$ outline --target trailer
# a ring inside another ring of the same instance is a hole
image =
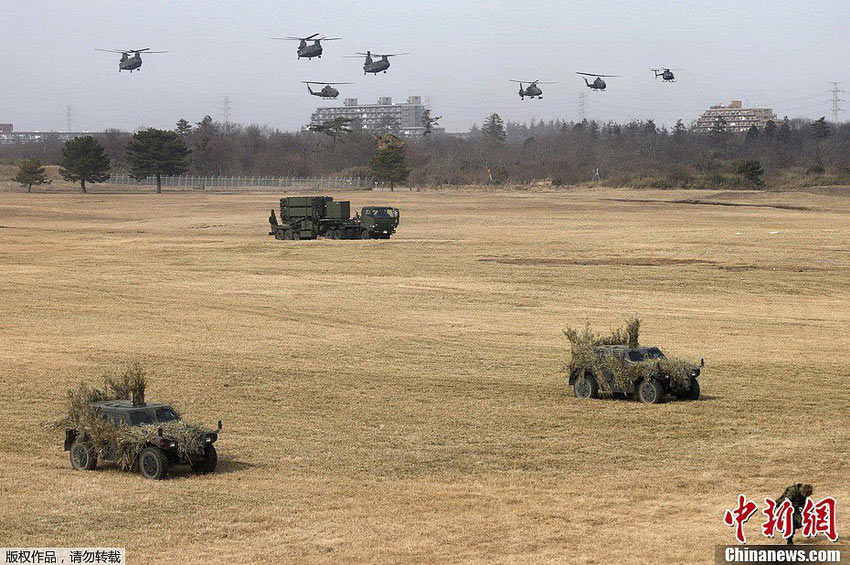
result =
[[[294,196],[280,199],[280,220],[272,209],[269,219],[270,227],[269,234],[280,240],[305,240],[323,237],[334,239],[388,239],[395,231],[399,224],[400,214],[397,208],[382,206],[366,206],[351,218],[350,201],[335,201],[330,196],[312,196],[308,197]]]

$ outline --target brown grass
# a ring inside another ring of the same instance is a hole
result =
[[[554,194],[464,192],[352,194],[353,205],[392,204],[402,208],[401,231],[390,241],[279,242],[267,236],[266,217],[280,195],[148,194],[144,195],[0,194],[0,345],[0,537],[6,545],[126,546],[132,562],[320,562],[371,561],[468,562],[712,562],[713,545],[734,540],[721,517],[740,491],[754,498],[778,495],[791,482],[813,482],[816,495],[835,495],[841,508],[850,505],[848,393],[850,370],[850,199],[829,194],[721,194],[722,201],[799,206],[808,210],[637,202],[630,199],[713,199],[711,192],[590,190]],[[159,484],[108,467],[91,473],[72,471],[59,434],[44,425],[61,416],[67,388],[135,358],[146,359],[149,401],[172,401],[194,422],[224,421],[218,473],[200,478],[185,472]],[[642,317],[641,342],[685,358],[706,357],[702,400],[649,406],[621,401],[578,401],[567,388],[560,370],[569,353],[560,328],[587,323],[600,329],[615,327],[631,313]],[[755,519],[747,526],[750,537],[758,537]],[[528,261],[492,262],[494,256]]]

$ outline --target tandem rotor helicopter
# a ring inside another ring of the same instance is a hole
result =
[[[613,78],[621,76],[619,75],[608,75],[591,73],[579,72],[575,73],[579,75],[583,75],[584,81],[588,87],[595,91],[604,91],[607,86],[606,82],[604,81],[602,77],[609,78]],[[593,82],[588,82],[587,76],[596,77]]]
[[[302,81],[302,83],[306,84],[308,89],[309,94],[325,99],[335,99],[339,96],[339,91],[330,85],[347,85],[353,83],[330,82]],[[316,91],[312,90],[311,85],[321,85],[324,84],[325,86],[319,90]]]
[[[391,57],[410,54],[408,53],[382,54],[375,54],[368,50],[366,53],[360,53],[358,52],[356,56],[345,56],[345,58],[356,58],[365,57],[363,66],[364,74],[371,73],[376,75],[381,72],[385,73],[390,66],[389,56]],[[373,57],[381,57],[377,60],[374,60]]]
[[[540,80],[530,81],[522,81],[510,79],[510,82],[518,83],[520,85],[518,94],[523,101],[525,97],[542,99],[542,91],[538,85],[541,84],[556,84],[551,82],[541,82]],[[524,87],[522,86],[526,83],[528,86]]]
[[[169,51],[151,51],[149,47],[144,49],[130,50],[100,49],[94,49],[98,51],[114,53],[119,53],[122,55],[119,63],[119,71],[126,70],[131,73],[135,70],[141,69],[142,63],[141,53],[150,54],[155,54],[166,53]],[[132,52],[133,56],[129,56]]]
[[[299,59],[306,58],[310,60],[315,57],[321,59],[323,52],[323,48],[320,41],[330,41],[343,39],[339,37],[319,37],[319,32],[306,37],[273,37],[272,40],[281,40],[298,41],[300,42],[296,52]],[[308,44],[308,41],[312,41],[312,44]]]

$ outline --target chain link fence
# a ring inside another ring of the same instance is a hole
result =
[[[197,190],[228,188],[250,188],[263,189],[268,188],[298,190],[322,190],[326,189],[345,190],[364,190],[383,189],[385,183],[374,181],[370,178],[356,177],[235,177],[183,175],[179,176],[165,176],[161,177],[162,186],[170,188],[185,188]],[[137,180],[127,175],[112,175],[106,183],[117,185],[144,186],[156,186],[156,179],[153,177]]]

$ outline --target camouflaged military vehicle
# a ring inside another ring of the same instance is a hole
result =
[[[597,398],[602,393],[625,395],[630,398],[639,398],[643,403],[652,404],[661,403],[666,395],[673,395],[678,399],[697,400],[700,395],[699,377],[704,361],[698,366],[667,358],[658,347],[629,347],[625,345],[599,345],[592,348],[592,358],[588,359],[574,356],[569,369],[569,385],[573,387],[575,396],[581,398]]]
[[[269,234],[280,240],[313,239],[324,237],[335,239],[388,239],[397,229],[400,219],[400,214],[397,208],[382,206],[364,206],[359,213],[351,218],[350,201],[334,201],[332,197],[320,196],[316,197],[285,197],[280,200],[280,220],[272,209],[269,219],[270,227]]]
[[[666,357],[659,348],[640,346],[639,341],[641,322],[639,318],[633,316],[624,326],[614,329],[609,335],[596,333],[587,325],[582,329],[566,328],[563,332],[571,344],[571,358],[565,369],[568,375],[568,383],[578,398],[596,398],[603,394],[612,396],[619,395],[639,399],[646,404],[657,404],[670,394],[680,399],[697,400],[700,395],[699,376],[705,361],[700,361],[699,366],[680,360]]]
[[[170,405],[135,403],[129,400],[118,399],[93,402],[89,405],[90,410],[77,410],[74,420],[77,424],[65,430],[64,450],[69,452],[71,464],[75,470],[95,470],[98,461],[115,463],[125,470],[138,470],[144,478],[157,480],[163,479],[171,467],[182,464],[189,465],[193,471],[199,474],[213,473],[217,465],[217,453],[214,445],[218,438],[218,432],[183,422],[177,412]],[[220,420],[217,431],[221,430]]]

